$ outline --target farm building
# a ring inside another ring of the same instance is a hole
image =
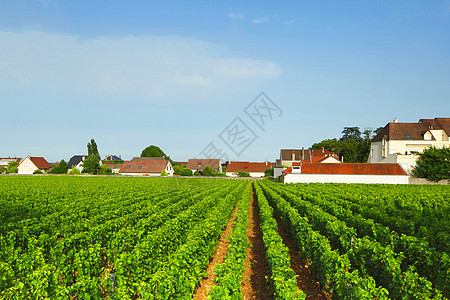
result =
[[[283,171],[282,179],[284,183],[371,183],[394,184],[407,184],[409,179],[408,175],[399,164],[378,164],[356,163],[324,164],[318,163],[294,163],[293,166]]]
[[[222,165],[219,159],[189,159],[186,165],[186,168],[188,168],[192,170],[192,172],[199,171],[197,172],[202,172],[203,169],[208,166],[214,171],[215,170],[219,172],[220,173],[222,173]]]
[[[264,162],[249,162],[229,161],[227,167],[226,171],[226,175],[231,177],[235,177],[237,176],[237,172],[241,171],[249,173],[251,177],[264,177],[265,175],[264,171],[273,167],[274,163]]]
[[[18,174],[32,174],[37,170],[39,170],[43,172],[47,171],[51,169],[51,165],[42,157],[34,157],[28,156],[19,164],[18,169]]]
[[[416,161],[423,150],[432,146],[439,148],[446,147],[450,147],[450,118],[436,118],[434,119],[422,119],[417,123],[399,123],[397,119],[389,123],[372,139],[368,163],[391,163],[400,164],[409,174],[416,165]]]
[[[164,170],[168,176],[173,176],[174,171],[170,161],[163,158],[147,157],[135,157],[130,161],[126,161],[122,164],[118,174],[124,175],[137,176],[160,176]]]

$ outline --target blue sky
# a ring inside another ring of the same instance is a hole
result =
[[[0,156],[44,156],[50,162],[69,159],[72,155],[86,153],[86,144],[94,137],[102,155],[115,154],[128,158],[139,155],[146,146],[157,145],[174,159],[179,161],[202,156],[200,152],[211,142],[232,160],[273,160],[278,157],[280,148],[302,148],[327,138],[340,137],[343,126],[358,126],[362,129],[383,126],[396,117],[402,122],[416,122],[421,118],[450,117],[450,1],[300,1],[203,1],[74,1],[44,0],[14,1],[0,0],[0,102],[2,106]],[[259,137],[237,155],[218,136],[237,116]],[[283,112],[275,116],[261,129],[245,114],[244,109],[262,90]]]

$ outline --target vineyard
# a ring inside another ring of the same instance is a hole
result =
[[[410,186],[315,184],[282,185],[268,181],[256,181],[195,178],[121,178],[66,176],[0,176],[0,299],[195,299],[195,292],[208,275],[206,271],[215,253],[225,228],[230,230],[223,260],[214,267],[214,283],[207,291],[208,299],[242,299],[246,273],[248,249],[254,247],[248,240],[250,208],[256,203],[265,261],[268,265],[267,285],[271,294],[269,298],[282,299],[315,298],[301,289],[288,245],[280,234],[280,228],[284,227],[303,259],[307,262],[312,275],[324,291],[334,299],[444,299],[450,295],[450,188],[446,186]]]

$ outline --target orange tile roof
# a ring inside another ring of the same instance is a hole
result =
[[[217,170],[217,169],[220,165],[220,160],[218,159],[189,159],[186,165],[186,168],[188,168],[192,170],[203,170],[204,167],[208,166],[212,168],[212,170]]]
[[[408,175],[401,167],[399,164],[384,164],[355,163],[329,163],[331,164],[317,163],[313,164],[309,163],[303,163],[301,167],[301,174],[331,174],[364,175]],[[288,174],[292,173],[292,168],[289,168],[283,171],[284,174]]]
[[[240,171],[249,172],[264,172],[265,170],[273,167],[273,163],[265,162],[257,163],[259,162],[240,162],[236,161],[232,162],[230,161],[227,166],[226,172],[236,172]]]
[[[138,159],[140,160],[125,161],[120,168],[119,173],[156,173],[160,174],[166,167],[169,161],[164,159]]]
[[[30,159],[33,163],[38,169],[50,169],[51,167],[51,165],[42,157],[30,157]]]

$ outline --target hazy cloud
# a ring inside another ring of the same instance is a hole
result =
[[[295,20],[289,20],[283,23],[286,25],[292,25],[294,22],[295,24]]]
[[[269,17],[265,17],[261,18],[254,19],[250,22],[255,23],[265,23],[271,20],[271,18]]]
[[[232,19],[237,19],[241,20],[245,19],[245,15],[243,14],[237,14],[231,13],[227,16],[230,17]]]
[[[205,98],[226,91],[245,87],[260,80],[277,78],[281,73],[280,68],[273,62],[243,58],[226,57],[226,49],[218,45],[190,38],[163,36],[155,36],[101,37],[85,40],[76,36],[52,34],[40,32],[25,32],[21,33],[0,31],[0,89],[24,89],[52,91],[58,93],[87,95],[105,99],[127,100],[136,98],[151,101],[164,101],[180,97],[187,101],[191,98],[196,98],[199,91]]]

